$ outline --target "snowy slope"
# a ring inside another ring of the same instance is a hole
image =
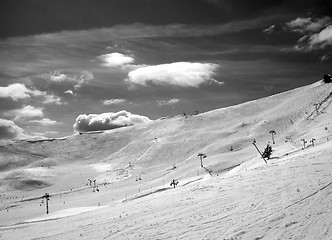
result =
[[[332,239],[332,214],[331,210],[332,194],[332,151],[331,132],[332,111],[331,102],[332,84],[318,83],[242,104],[187,117],[179,116],[156,120],[150,123],[98,133],[71,136],[64,139],[54,139],[47,141],[1,143],[0,192],[2,203],[0,209],[0,239],[29,239],[36,238],[59,239],[167,239]],[[255,138],[261,150],[271,139],[270,130],[277,131],[272,158],[265,164],[251,143]],[[50,208],[51,214],[46,216],[44,203],[33,199],[47,192],[51,194]],[[87,178],[97,180],[98,191],[93,192],[93,187],[89,185]],[[199,153],[204,153],[208,156],[202,161],[206,169],[200,167]],[[175,190],[168,185],[173,178],[180,182]],[[302,139],[308,140],[304,150]],[[313,147],[309,141],[316,138]]]

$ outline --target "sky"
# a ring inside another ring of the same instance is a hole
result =
[[[237,104],[271,95],[318,81],[327,73],[331,73],[332,57],[332,2],[323,0],[251,1],[235,0],[37,0],[1,0],[0,5],[0,139],[52,138],[71,135],[78,132],[103,130],[147,122],[163,117],[207,111]]]

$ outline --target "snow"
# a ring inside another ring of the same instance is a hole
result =
[[[45,216],[27,220],[22,223],[28,223],[46,221],[53,220],[57,219],[71,216],[91,211],[102,208],[106,207],[107,206],[104,206],[100,207],[86,207],[74,208],[66,209],[49,214]]]
[[[47,161],[37,157],[29,162],[1,172],[1,189],[9,189],[0,193],[0,239],[229,239],[332,239],[332,130],[331,84],[314,84],[239,105],[187,117],[178,116],[161,119],[136,127],[124,128],[97,135],[76,135],[61,141],[35,143],[17,142],[9,147],[8,142],[1,142],[1,157],[10,155],[11,161],[36,153],[48,156],[54,164],[49,167],[39,167]],[[16,176],[19,182],[24,176],[14,175],[15,171],[24,171],[40,179],[52,177],[51,186],[27,191],[23,189],[15,190],[6,176]],[[258,146],[261,151],[271,139],[270,129],[276,131],[272,157],[265,164],[252,144],[254,138]],[[45,215],[45,207],[40,198],[46,191],[51,195],[49,203],[50,215]],[[212,173],[201,167],[197,153],[207,154],[202,164]],[[98,192],[86,179],[97,179]],[[175,189],[169,185],[172,179],[179,181]],[[307,148],[303,149],[302,138],[308,140]],[[314,146],[308,142],[313,138],[317,139]],[[316,110],[314,104],[320,104],[320,109]]]
[[[100,172],[104,172],[112,170],[112,164],[103,163],[99,163],[97,164],[92,164],[92,166],[96,171]]]

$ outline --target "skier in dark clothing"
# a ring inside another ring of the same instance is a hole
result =
[[[262,155],[264,159],[265,158],[270,159],[270,157],[272,153],[272,148],[268,143],[267,146],[264,151]]]
[[[176,179],[173,179],[170,185],[171,187],[173,184],[174,189],[178,183],[179,182],[174,180]]]

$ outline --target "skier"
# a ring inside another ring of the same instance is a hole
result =
[[[171,187],[173,184],[174,189],[178,183],[179,182],[174,180],[176,179],[173,179],[170,185]]]
[[[265,158],[270,159],[271,154],[272,152],[272,148],[269,144],[268,142],[267,146],[264,151],[262,155],[264,159]]]

